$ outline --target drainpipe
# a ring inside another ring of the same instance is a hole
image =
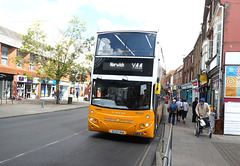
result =
[[[221,103],[220,105],[221,100],[222,88],[222,78],[223,80],[222,75],[222,65],[223,49],[223,35],[224,21],[223,23],[224,19],[224,7],[222,6],[220,6],[222,10],[222,14],[221,27],[221,47],[222,47],[220,51],[219,64],[219,87],[218,98],[217,113],[217,119],[221,118],[220,117],[220,111]]]

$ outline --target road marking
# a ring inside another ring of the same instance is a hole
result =
[[[143,162],[147,155],[152,145],[153,141],[152,139],[152,141],[145,153],[141,161],[138,166],[142,166]],[[136,163],[135,166],[137,164],[140,158],[139,158]]]
[[[36,148],[28,151],[24,153],[22,153],[8,159],[0,161],[0,165],[1,165],[12,160],[14,160],[21,157],[34,152],[38,151],[47,147],[61,142],[71,138],[84,132],[88,130],[89,129],[86,129],[80,132],[76,133],[75,133],[69,136],[63,138],[57,141],[52,142],[50,143]]]

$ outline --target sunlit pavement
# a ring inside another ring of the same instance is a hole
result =
[[[60,104],[56,104],[56,100],[54,99],[31,99],[17,100],[19,101],[13,100],[14,101],[8,100],[6,105],[6,100],[2,100],[2,106],[0,102],[0,118],[6,118],[20,116],[26,115],[39,114],[57,111],[64,111],[73,109],[78,108],[90,106],[88,101],[83,101],[83,99],[81,98],[73,98],[72,103],[73,104],[68,104],[68,99],[66,98],[62,100],[64,101],[60,101]]]
[[[192,110],[190,109],[187,116],[187,120],[186,124],[181,123],[183,122],[178,122],[174,125],[173,130],[173,156],[172,158],[173,166],[214,166],[235,166],[240,165],[240,136],[218,135],[213,135],[210,140],[209,136],[207,132],[203,133],[199,138],[194,135],[195,123],[192,123]]]

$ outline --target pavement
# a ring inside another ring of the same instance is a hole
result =
[[[195,123],[192,122],[192,112],[191,107],[188,113],[186,124],[179,122],[173,126],[173,132],[172,161],[172,165],[175,166],[240,166],[240,136],[226,135],[219,135],[213,134],[212,138],[210,138],[206,131],[198,137],[194,136]],[[165,111],[166,120],[168,115]]]
[[[206,132],[199,136],[201,137],[197,137],[194,135],[195,123],[191,123],[192,111],[190,107],[190,109],[187,118],[186,124],[179,122],[173,126],[173,136],[172,159],[172,165],[175,166],[240,166],[240,136],[224,135],[217,135],[213,134],[212,138],[210,139]],[[47,113],[57,111],[65,111],[78,108],[85,107],[89,107],[89,102],[83,100],[83,98],[73,98],[72,104],[67,104],[67,98],[60,102],[60,104],[56,104],[56,99],[27,99],[15,101],[7,101],[0,102],[0,119],[13,117],[30,115]],[[165,108],[165,119],[167,119],[167,113]]]
[[[78,98],[73,98],[72,103],[73,104],[68,104],[68,100],[69,99],[65,98],[61,101],[60,100],[60,104],[56,104],[56,99],[33,99],[13,100],[8,100],[6,104],[6,100],[2,100],[2,104],[0,100],[0,119],[13,117],[30,115],[47,113],[52,112],[61,111],[65,111],[83,107],[87,107],[89,106],[89,102],[87,101],[83,101],[82,97]]]

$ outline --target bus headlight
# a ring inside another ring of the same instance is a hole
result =
[[[92,109],[91,111],[92,115],[94,112]]]
[[[143,129],[149,127],[149,123],[141,123],[139,126],[140,129]]]
[[[98,124],[98,119],[94,118],[90,118],[90,121],[95,124]]]
[[[146,115],[146,118],[149,119],[150,118],[149,115]]]

